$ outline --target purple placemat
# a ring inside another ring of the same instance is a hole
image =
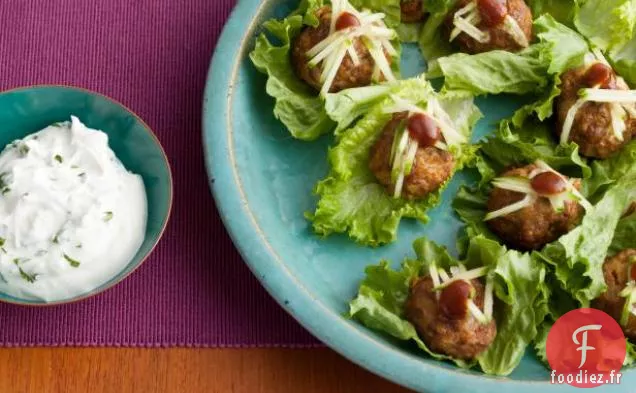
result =
[[[201,142],[201,111],[203,90],[209,63],[218,36],[235,2],[231,0],[2,0],[0,6],[0,89],[40,83],[62,83],[92,89],[117,99],[139,114],[154,129],[165,148],[173,168],[175,196],[172,218],[164,238],[150,259],[122,284],[99,296],[76,304],[51,308],[25,308],[0,304],[0,346],[58,345],[161,346],[314,346],[318,342],[306,332],[271,299],[245,266],[232,244],[220,220],[207,184]]]

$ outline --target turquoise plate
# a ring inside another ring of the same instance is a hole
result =
[[[118,284],[143,263],[161,238],[170,216],[173,191],[170,167],[162,146],[152,131],[137,115],[121,104],[105,96],[84,89],[66,86],[32,86],[7,91],[0,93],[0,149],[12,141],[26,136],[40,130],[53,123],[70,120],[70,115],[75,115],[90,128],[102,130],[108,135],[110,147],[128,170],[141,176],[145,185],[148,202],[148,218],[144,240],[137,254],[120,272],[98,288],[76,297],[48,303],[41,301],[20,299],[0,292],[0,301],[30,306],[62,304],[81,300],[102,292]]]
[[[317,199],[311,194],[315,182],[325,176],[328,170],[326,152],[333,140],[328,135],[313,143],[295,141],[272,115],[273,101],[265,92],[265,76],[257,72],[248,58],[261,22],[273,16],[282,17],[295,7],[297,0],[240,0],[221,36],[210,68],[204,100],[203,138],[210,185],[227,229],[246,262],[271,295],[310,332],[329,346],[356,363],[392,381],[422,392],[448,392],[463,391],[489,393],[497,389],[514,390],[518,393],[576,391],[570,386],[551,385],[549,372],[529,351],[516,371],[507,378],[499,378],[459,369],[449,364],[432,360],[408,344],[397,342],[342,317],[349,301],[355,294],[365,266],[385,258],[398,262],[412,253],[411,243],[418,237],[425,235],[454,249],[457,231],[461,226],[451,209],[450,203],[459,186],[467,180],[464,174],[457,175],[444,194],[444,202],[430,212],[431,220],[426,226],[407,219],[401,225],[396,243],[377,249],[358,247],[345,236],[333,236],[323,240],[314,235],[303,213],[314,208]],[[479,99],[478,104],[486,116],[477,126],[476,138],[491,130],[494,122],[511,114],[520,103],[517,98]],[[416,48],[407,46],[403,58],[403,72],[407,77],[421,72],[425,66]],[[636,373],[628,372],[623,376],[622,387],[636,383]],[[620,390],[619,386],[599,388],[595,391]]]

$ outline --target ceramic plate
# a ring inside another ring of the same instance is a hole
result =
[[[294,140],[272,114],[273,100],[265,92],[266,77],[255,70],[248,57],[262,22],[272,17],[283,17],[297,6],[297,0],[240,0],[221,36],[210,68],[204,100],[203,139],[210,184],[224,223],[247,264],[273,297],[308,330],[326,344],[356,363],[392,381],[422,392],[468,391],[482,393],[502,389],[519,393],[577,391],[569,386],[550,385],[549,371],[529,352],[513,374],[505,378],[488,376],[429,359],[412,345],[397,342],[342,317],[363,276],[364,267],[385,258],[397,263],[412,253],[412,241],[424,235],[453,249],[460,223],[453,213],[450,203],[460,185],[468,180],[466,174],[458,174],[443,195],[443,203],[429,213],[431,221],[426,225],[403,219],[396,243],[376,249],[357,246],[344,235],[322,239],[314,235],[303,213],[314,209],[317,198],[311,193],[315,183],[328,173],[327,148],[334,141],[329,135],[310,143]],[[499,97],[476,101],[485,115],[476,128],[475,139],[492,130],[495,122],[510,115],[520,104],[517,98]],[[417,48],[407,46],[402,57],[402,72],[405,77],[416,75],[426,68]],[[621,386],[603,387],[594,391],[619,391],[636,382],[636,372],[627,372],[623,377]]]

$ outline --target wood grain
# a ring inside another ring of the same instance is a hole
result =
[[[118,348],[18,348],[14,349],[0,349],[0,393],[69,393],[73,392],[90,393],[133,393],[145,392],[196,393],[200,392],[237,393],[280,393],[284,392],[303,393],[355,393],[359,392],[406,393],[407,391],[360,368],[328,349],[140,349]]]

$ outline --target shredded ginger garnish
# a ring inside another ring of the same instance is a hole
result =
[[[486,214],[484,221],[492,220],[499,217],[508,215],[531,205],[540,197],[544,197],[548,199],[555,211],[559,212],[563,210],[566,202],[571,201],[579,203],[587,211],[593,207],[574,186],[575,179],[567,179],[558,172],[553,169],[540,159],[535,162],[537,169],[531,172],[528,178],[522,177],[502,177],[496,178],[492,181],[493,187],[525,194],[523,199],[510,205]],[[535,177],[546,172],[550,172],[555,174],[561,178],[566,184],[566,188],[563,192],[552,195],[542,195],[535,191],[531,184],[531,180]]]
[[[449,41],[454,41],[462,32],[481,43],[488,43],[492,37],[488,31],[482,31],[477,27],[482,21],[476,1],[472,1],[462,8],[457,11],[453,16],[453,23],[454,27],[450,35]],[[502,28],[517,44],[524,48],[529,46],[528,39],[518,23],[512,16],[506,14]]]
[[[450,268],[452,277],[442,268],[437,266],[433,261],[429,266],[429,272],[434,286],[433,290],[436,296],[437,300],[439,300],[440,291],[456,281],[462,280],[469,283],[472,287],[471,280],[486,276],[486,284],[484,294],[484,311],[480,310],[478,306],[474,303],[472,299],[467,299],[468,310],[480,323],[484,324],[488,323],[492,320],[493,314],[494,299],[493,290],[493,282],[492,278],[489,274],[489,268],[485,266],[469,270],[466,270],[465,266],[461,264]]]
[[[586,88],[579,90],[579,98],[567,112],[560,138],[560,144],[567,144],[578,111],[588,102],[610,103],[611,107],[610,110],[613,134],[621,143],[624,139],[623,134],[626,129],[626,122],[628,117],[636,118],[636,90],[621,90],[601,89],[601,86],[596,86],[592,88]],[[600,50],[594,48],[593,55],[588,54],[585,61],[586,65],[586,71],[593,65],[598,62],[603,64],[611,68],[611,66],[605,58]],[[618,83],[626,84],[623,78],[617,75],[616,76]]]
[[[329,92],[339,69],[348,53],[355,67],[361,63],[354,45],[355,39],[360,39],[367,48],[374,61],[375,65],[373,76],[375,81],[380,81],[382,76],[386,81],[393,82],[396,78],[386,57],[385,52],[391,56],[397,55],[397,51],[390,41],[396,37],[394,30],[387,28],[383,21],[385,14],[381,13],[372,13],[368,10],[358,11],[346,0],[332,0],[332,7],[330,31],[329,35],[305,53],[309,59],[309,67],[318,66],[322,61],[322,72],[319,79],[322,84],[320,93],[323,97]],[[335,27],[338,17],[345,12],[351,13],[359,20],[359,26],[351,26],[338,31]]]
[[[467,138],[456,130],[451,119],[435,98],[431,97],[426,104],[426,109],[423,109],[409,101],[392,94],[393,105],[384,109],[384,113],[407,113],[407,117],[398,128],[395,132],[390,157],[392,182],[395,184],[393,198],[399,198],[402,192],[405,178],[411,173],[419,145],[417,140],[410,137],[409,131],[404,125],[410,117],[416,114],[423,114],[434,120],[440,129],[445,142],[439,141],[435,144],[435,147],[444,150],[448,150],[449,146],[457,146],[467,141]]]

